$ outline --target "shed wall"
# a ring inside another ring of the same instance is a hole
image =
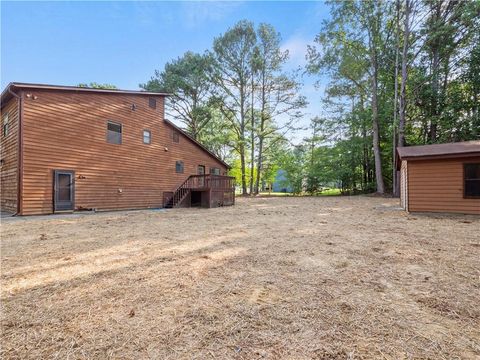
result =
[[[401,180],[400,185],[400,194],[401,204],[402,208],[408,211],[408,168],[407,161],[403,160],[401,164],[400,177]]]
[[[24,144],[23,215],[53,213],[53,169],[75,170],[75,208],[104,210],[160,207],[163,203],[163,192],[172,191],[191,174],[196,174],[198,165],[205,165],[207,171],[212,167],[220,168],[223,174],[227,171],[224,165],[181,134],[179,143],[173,142],[171,127],[164,122],[164,98],[158,95],[156,109],[149,108],[149,96],[137,95],[80,93],[46,90],[31,90],[31,96],[24,102]],[[122,145],[106,143],[107,125],[108,120],[122,124]],[[184,173],[175,173],[175,160],[184,160]],[[143,129],[151,131],[151,144],[143,144]]]
[[[18,141],[19,117],[19,101],[13,97],[1,110],[0,125],[0,159],[2,160],[0,176],[1,188],[1,209],[13,213],[17,212],[18,182],[19,145]],[[3,116],[8,112],[9,124],[9,129],[7,137],[3,134]]]
[[[408,161],[408,203],[409,211],[450,212],[473,214],[480,214],[480,199],[468,199],[464,198],[464,175],[463,164],[469,162],[480,163],[480,157],[464,158]]]

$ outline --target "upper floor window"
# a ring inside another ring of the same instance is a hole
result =
[[[9,132],[9,114],[7,113],[3,116],[2,123],[2,132],[4,136],[8,136]]]
[[[149,130],[143,130],[143,143],[146,144],[150,144],[151,142],[151,131]]]
[[[220,175],[220,169],[218,168],[213,167],[211,168],[210,169],[210,174],[216,175]]]
[[[464,166],[464,198],[480,198],[480,163],[465,163]]]
[[[108,143],[117,144],[122,144],[122,124],[117,123],[109,121],[108,120],[107,127],[107,141]]]
[[[149,107],[153,109],[156,109],[157,103],[156,104],[156,99],[151,97],[149,99]]]
[[[176,162],[176,173],[183,173],[184,171],[184,162],[179,160],[177,161]]]
[[[179,132],[175,130],[173,130],[172,135],[173,142],[178,143],[179,143]]]

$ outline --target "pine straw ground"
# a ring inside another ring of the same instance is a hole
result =
[[[397,209],[397,200],[366,197],[274,198],[240,199],[235,207],[212,209],[181,209],[169,211],[139,211],[7,220],[2,223],[2,359],[88,358],[142,359],[211,358],[364,359],[368,358],[479,359],[480,352],[480,218],[472,216],[438,215],[409,215]]]

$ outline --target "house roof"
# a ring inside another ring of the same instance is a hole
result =
[[[143,95],[152,96],[167,96],[172,95],[168,93],[154,92],[132,90],[110,89],[100,89],[84,87],[42,84],[26,83],[13,82],[8,84],[1,94],[1,103],[3,104],[7,101],[12,97],[11,91],[15,92],[16,89],[31,89],[54,90],[68,91],[79,92],[94,93],[115,94]]]
[[[95,93],[118,94],[142,95],[153,96],[168,96],[172,94],[166,93],[128,90],[112,89],[101,89],[89,88],[74,86],[66,86],[42,84],[26,83],[13,82],[8,84],[1,94],[1,103],[2,107],[12,96],[11,92],[15,92],[16,89],[34,89],[57,90],[65,91],[84,92]],[[177,126],[172,122],[164,118],[164,122],[182,134],[192,142],[210,155],[229,169],[232,168],[212,152],[199,142],[191,137],[190,135]]]
[[[438,144],[416,146],[402,147],[397,148],[397,155],[400,160],[415,160],[431,158],[446,158],[476,155],[480,155],[480,140],[473,140],[475,141],[456,142],[452,143]]]
[[[189,135],[189,134],[180,128],[168,119],[164,119],[164,122],[171,127],[183,135],[192,142],[210,155],[225,166],[227,169],[231,169],[231,166],[229,165],[212,152],[202,144]]]

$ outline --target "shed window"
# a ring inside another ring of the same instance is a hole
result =
[[[173,130],[175,131],[172,132],[172,136],[173,142],[178,143],[179,143],[179,135],[178,131]]]
[[[464,165],[464,198],[480,198],[480,163],[468,163]]]
[[[156,99],[151,97],[149,99],[149,107],[153,109],[156,109]]]
[[[117,123],[111,122],[109,121],[107,124],[107,141],[108,143],[117,144],[121,144],[122,142],[122,125]]]
[[[3,136],[8,136],[9,130],[9,115],[7,112],[3,117],[2,126],[3,132],[2,130]]]
[[[210,174],[216,175],[220,175],[220,169],[218,168],[213,167],[211,168],[210,169]]]
[[[184,162],[182,161],[176,161],[176,173],[183,173],[184,171]]]
[[[143,143],[146,144],[150,144],[151,142],[151,131],[147,130],[143,130]]]

